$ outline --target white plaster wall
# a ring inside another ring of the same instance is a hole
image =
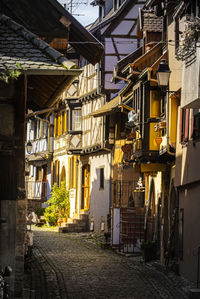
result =
[[[199,43],[196,48],[196,52],[193,59],[191,55],[188,59],[188,60],[193,61],[188,64],[187,66],[187,60],[183,62],[183,73],[182,82],[181,101],[181,107],[196,108],[200,108],[200,85],[199,87],[200,79],[200,74],[199,76],[200,68],[200,51],[199,47],[200,43]]]
[[[109,152],[108,154],[104,154],[95,156],[91,156],[89,159],[91,173],[90,174],[90,205],[89,218],[94,217],[94,230],[99,232],[101,228],[101,217],[103,216],[105,220],[105,231],[107,228],[107,214],[109,213],[110,201],[110,186],[111,164],[111,155]],[[100,171],[99,169],[103,167],[104,169],[104,189],[99,189],[100,183]]]
[[[156,172],[158,173],[154,176],[151,176],[150,174],[149,179],[149,189],[148,187],[149,192],[149,196],[150,196],[150,192],[151,184],[152,180],[154,180],[155,194],[155,202],[156,206],[158,203],[158,199],[160,196],[162,189],[162,172]],[[149,200],[148,201],[149,203]]]

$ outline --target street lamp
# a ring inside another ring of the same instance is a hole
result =
[[[162,59],[160,64],[159,65],[157,72],[156,71],[157,75],[158,84],[160,87],[164,87],[167,88],[169,83],[169,79],[171,72],[169,68],[168,64],[167,64],[165,59]]]
[[[32,144],[29,140],[26,145],[27,153],[30,154],[32,150]]]

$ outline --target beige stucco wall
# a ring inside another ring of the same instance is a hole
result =
[[[182,145],[179,141],[180,130],[178,130],[177,138],[176,155],[176,161],[175,182],[175,186],[179,186],[192,183],[197,181],[200,180],[200,171],[199,173],[200,165],[200,161],[199,157],[200,149],[200,144],[199,142],[193,143],[193,140],[191,140],[191,136],[189,133],[189,141],[186,145]],[[180,123],[180,106],[178,112],[178,126]],[[190,119],[189,123],[191,124],[191,112],[190,115]]]
[[[179,195],[179,205],[180,209],[184,208],[184,222],[183,235],[184,233],[183,240],[183,260],[180,261],[180,272],[182,276],[187,278],[195,282],[197,273],[197,252],[200,245],[199,222],[200,217],[199,200],[200,188],[200,184],[198,184],[180,190]]]
[[[169,67],[171,71],[170,79],[169,84],[169,90],[171,91],[175,91],[179,90],[180,87],[181,89],[182,81],[182,61],[178,61],[176,58],[175,51],[175,22],[173,21],[168,23],[168,40],[171,40],[171,42],[168,42],[168,51]]]
[[[200,78],[199,74],[200,70],[200,43],[198,43],[194,53],[190,55],[188,59],[183,63],[183,78],[182,87],[181,102],[181,106],[184,108],[199,108],[200,106],[200,84],[199,86]]]

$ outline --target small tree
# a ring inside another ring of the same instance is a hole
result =
[[[65,181],[62,181],[60,187],[55,183],[52,188],[52,197],[47,201],[48,205],[48,206],[45,210],[44,216],[46,221],[51,223],[56,224],[59,218],[69,217],[70,209],[69,191],[66,188],[66,186]]]

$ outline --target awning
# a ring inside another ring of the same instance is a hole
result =
[[[120,95],[117,96],[109,102],[102,106],[102,107],[90,114],[92,116],[97,117],[109,114],[122,111],[121,112],[125,109],[129,111],[133,110],[132,108],[126,105],[126,103],[130,98],[130,94],[128,97],[124,98]]]

